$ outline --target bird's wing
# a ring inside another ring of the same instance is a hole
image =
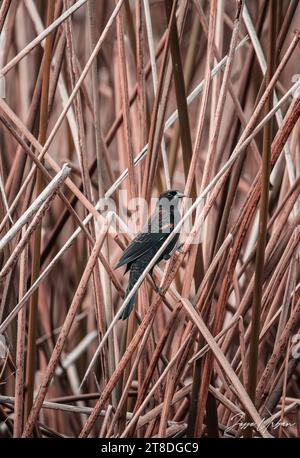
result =
[[[123,253],[116,267],[114,268],[118,268],[135,260],[149,251],[155,247],[159,248],[162,244],[168,234],[150,233],[139,233],[133,240],[127,248]]]
[[[167,229],[167,225],[170,223],[163,224],[164,220],[160,218],[157,210],[152,216],[139,234],[135,237],[127,248],[123,253],[118,263],[115,268],[118,268],[124,265],[134,261],[147,252],[154,248],[158,249],[163,243],[166,239],[170,233],[171,225],[169,227],[169,232]],[[163,232],[160,230],[163,226]],[[152,228],[150,232],[149,226]]]

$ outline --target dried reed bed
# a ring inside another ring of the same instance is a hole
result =
[[[299,276],[299,198],[300,185],[299,114],[299,1],[150,0],[25,0],[1,0],[0,5],[0,133],[0,232],[0,376],[0,437],[252,437],[300,437],[299,338],[300,313]],[[113,269],[122,251],[140,226],[139,209],[129,208],[123,195],[148,201],[167,188],[178,188],[191,198],[192,206],[184,208],[182,224],[189,219],[192,227],[182,238],[182,248],[154,272],[163,294],[157,294],[145,270],[135,310],[127,322],[117,320],[127,301],[123,301],[127,278]],[[113,198],[115,205],[105,212],[102,198]],[[111,231],[114,225],[123,231]]]

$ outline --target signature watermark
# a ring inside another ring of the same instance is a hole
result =
[[[271,421],[263,417],[258,425],[254,422],[245,422],[244,419],[245,416],[244,413],[238,413],[234,415],[229,419],[233,422],[233,424],[225,428],[225,433],[228,433],[238,428],[245,431],[249,427],[254,429],[258,432],[265,430],[268,428],[274,431],[278,430],[280,428],[286,428],[295,426],[295,424],[287,421],[277,420]]]

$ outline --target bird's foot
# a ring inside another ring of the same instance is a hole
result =
[[[176,251],[181,254],[184,254],[185,253],[183,249],[182,248],[184,244],[183,242],[181,243],[176,247]]]
[[[157,294],[159,294],[160,297],[164,299],[165,297],[165,296],[161,289],[156,284],[155,286],[155,290]]]
[[[158,286],[152,273],[150,274],[154,285],[155,292],[159,294],[163,299],[164,297],[164,295],[162,291],[159,286]]]

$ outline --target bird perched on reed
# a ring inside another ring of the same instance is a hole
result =
[[[178,207],[179,199],[183,198],[184,194],[176,190],[168,190],[160,195],[154,211],[141,231],[132,241],[124,252],[115,268],[116,269],[124,265],[127,265],[125,273],[130,271],[128,286],[127,287],[125,297],[129,294],[132,289],[145,269],[174,228],[180,220],[180,215]],[[162,259],[169,259],[179,237],[179,232],[173,238],[157,260],[155,265],[159,263]],[[124,310],[120,318],[124,320],[128,318],[133,308],[136,296],[135,292]],[[153,266],[149,273],[152,277]]]

